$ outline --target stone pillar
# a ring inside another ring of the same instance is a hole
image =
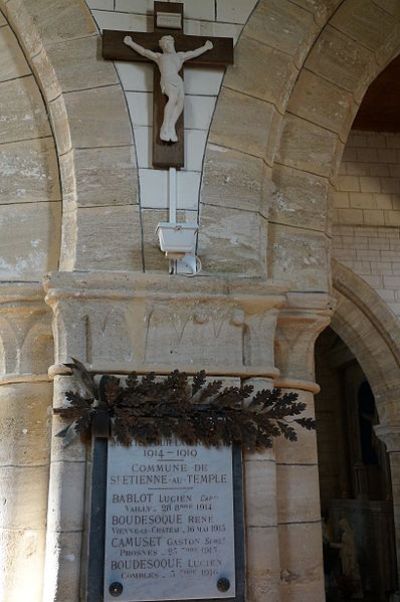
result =
[[[244,478],[245,508],[247,567],[247,598],[249,602],[280,602],[280,566],[277,498],[277,470],[274,449],[263,452],[244,454]],[[245,383],[253,385],[255,391],[274,388],[273,381],[266,379],[251,379]]]
[[[0,303],[0,556],[1,560],[0,589],[0,599],[16,602],[20,600],[40,600],[42,595],[48,486],[50,435],[49,431],[52,387],[47,374],[48,366],[53,362],[53,348],[51,328],[51,313],[44,302],[42,287],[19,283],[1,283]]]
[[[51,274],[45,285],[47,295],[46,300],[52,309],[54,317],[55,363],[50,372],[54,377],[54,405],[65,404],[65,390],[74,387],[71,377],[67,376],[63,363],[74,357],[82,361],[95,372],[105,372],[124,375],[130,372],[166,374],[175,369],[192,373],[204,369],[208,375],[222,379],[256,379],[257,386],[267,386],[279,375],[274,363],[274,340],[278,313],[285,300],[281,287],[268,283],[252,283],[238,279],[170,277],[166,275],[104,272],[82,273],[57,273]],[[85,474],[87,465],[85,449],[77,442],[63,449],[59,439],[53,437],[50,482],[44,602],[74,602],[79,599],[80,585],[85,568],[85,552],[82,546],[85,530]],[[266,454],[245,457],[245,469],[248,537],[247,539],[250,599],[279,601],[278,583],[279,561],[275,498],[275,463],[272,455]],[[53,435],[64,426],[54,418]]]
[[[275,441],[275,449],[277,468],[277,498],[281,579],[281,602],[323,602],[325,598],[323,569],[319,482],[316,431],[298,430],[298,443],[291,443],[281,438]],[[300,294],[289,294],[287,306],[281,311],[278,321],[276,341],[276,363],[282,374],[274,384],[288,392],[298,393],[298,400],[306,404],[305,416],[314,416],[314,395],[320,388],[314,383],[314,344],[317,337],[329,322],[331,311],[328,295],[319,294]]]
[[[388,424],[381,424],[374,427],[377,436],[384,442],[389,456],[391,475],[393,507],[395,530],[396,547],[398,579],[398,588],[400,585],[400,424],[397,417],[393,422]]]

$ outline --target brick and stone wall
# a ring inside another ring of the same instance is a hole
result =
[[[332,193],[333,215],[333,256],[360,276],[378,293],[396,315],[400,315],[400,134],[362,132],[352,131],[348,139],[338,174],[334,181],[334,189]]]

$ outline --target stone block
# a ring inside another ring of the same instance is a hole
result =
[[[295,426],[297,437],[297,442],[289,442],[281,436],[274,440],[274,448],[277,462],[281,464],[317,464],[318,460],[318,455],[316,435],[316,430],[309,431],[300,427]],[[298,401],[306,404],[305,416],[310,417],[314,417],[314,401],[313,394],[306,391],[292,390],[298,394]]]
[[[86,0],[87,4],[88,5],[90,9],[113,10],[114,6],[114,0]]]
[[[53,600],[57,599],[58,602],[70,602],[79,600],[80,595],[79,588],[81,573],[82,533],[77,533],[49,532],[47,536],[46,547],[46,570],[44,584],[44,591],[43,600]]]
[[[165,170],[139,169],[140,187],[140,199],[141,207],[145,208],[162,209],[167,209],[168,205],[168,172]]]
[[[390,35],[393,29],[396,25],[391,15],[371,0],[353,0],[349,2],[342,3],[331,19],[332,26],[341,31],[368,48],[374,52],[378,51]]]
[[[192,129],[208,130],[213,117],[216,101],[216,99],[212,96],[206,97],[208,96],[192,95],[194,96],[185,95],[185,105],[184,109],[185,113],[185,127]]]
[[[363,220],[364,224],[369,225],[381,226],[385,225],[384,215],[384,211],[380,210],[369,210],[367,209],[363,211]]]
[[[235,47],[243,28],[242,25],[231,23],[204,21],[188,21],[186,26],[188,34],[207,36],[226,37],[232,38]]]
[[[369,84],[375,73],[374,54],[369,50],[341,32],[328,25],[316,42],[309,55],[305,64],[308,69],[335,84],[353,93],[357,101],[361,101]]]
[[[140,190],[141,194],[140,203],[142,208],[163,209],[168,209],[168,173],[166,170],[144,169],[139,169],[140,185]],[[190,211],[197,211],[198,207],[201,175],[200,172],[188,171],[182,170],[177,173],[177,208],[181,210]]]
[[[203,163],[204,157],[208,134],[208,132],[200,130],[186,130],[185,133],[186,138],[185,145],[185,169],[192,171],[201,172],[203,168]]]
[[[51,457],[53,462],[85,462],[87,455],[87,446],[81,442],[79,435],[66,447],[63,446],[63,438],[55,436],[68,426],[68,421],[63,420],[58,416],[53,416],[52,434],[53,432],[52,442]],[[67,390],[75,389],[77,388],[70,385]],[[63,399],[65,403],[65,398],[63,395]],[[62,394],[58,394],[60,398]]]
[[[60,245],[61,213],[61,202],[43,202],[39,203],[31,203],[0,206],[0,254],[1,258],[0,269],[1,278],[8,280],[40,280],[45,272],[57,268]]]
[[[65,0],[9,0],[7,4],[7,13],[10,20],[15,26],[17,31],[21,32],[24,45],[31,56],[37,54],[43,45],[57,41],[81,38],[87,35],[92,35],[97,31],[87,5],[79,0],[69,0],[66,4]]]
[[[309,290],[328,291],[330,286],[329,281],[329,258],[328,251],[329,247],[328,240],[324,235],[310,231],[272,224],[269,230],[269,263],[271,271],[270,276],[278,280],[289,280],[296,289],[305,291]]]
[[[277,497],[276,502],[278,510],[278,519],[280,523],[292,523],[318,521],[320,519],[319,486],[318,465],[303,466],[297,465],[277,464]]]
[[[82,148],[121,146],[130,146],[133,142],[133,138],[128,115],[125,98],[119,85],[68,93],[63,96],[68,117],[72,146]],[[54,102],[49,104],[51,113]]]
[[[130,271],[142,269],[142,262],[141,248],[142,242],[140,218],[138,206],[116,206],[112,207],[82,207],[77,210],[76,257],[76,269],[95,269],[126,270]]]
[[[186,94],[197,95],[207,95],[218,96],[225,72],[224,68],[191,67],[189,63],[185,69],[185,90]],[[145,88],[148,90],[151,88]]]
[[[52,484],[51,494],[49,498],[48,519],[48,529],[51,531],[78,531],[83,528],[84,512],[85,486],[86,462],[70,462],[62,461],[60,462],[52,462],[50,469],[50,480]]]
[[[313,582],[301,583],[292,582],[293,575],[285,573],[286,581],[284,580],[280,588],[280,601],[285,602],[303,602],[307,599],[307,602],[321,602],[325,597],[325,585],[322,576],[320,579]]]
[[[374,0],[374,3],[399,20],[400,18],[400,6],[397,0]]]
[[[140,63],[133,63],[121,61],[116,61],[114,64],[117,70],[124,90],[134,92],[153,92],[154,68],[152,64]],[[185,89],[187,93],[189,92],[187,78],[187,68],[185,74]]]
[[[329,183],[327,179],[310,173],[300,171],[280,165],[275,165],[273,172],[273,181],[276,186],[276,190],[272,195],[270,207],[270,219],[275,222],[294,226],[311,227],[316,230],[325,231],[327,226],[328,193]]]
[[[169,263],[164,253],[160,250],[160,246],[156,232],[157,224],[160,222],[168,221],[168,211],[166,211],[143,209],[142,214],[144,248],[144,264],[146,272],[155,270],[164,272],[169,269]]]
[[[277,522],[276,493],[276,467],[273,461],[252,460],[244,462],[244,483],[245,495],[246,523],[247,527],[268,527],[275,526]]]
[[[279,525],[279,532],[280,564],[281,569],[282,581],[297,587],[301,585],[312,588],[314,583],[318,587],[323,581],[322,554],[322,531],[320,522],[311,523]],[[293,598],[297,601],[300,602],[301,598]]]
[[[322,176],[333,176],[335,163],[337,159],[338,147],[338,139],[336,134],[293,115],[287,114],[284,119],[281,143],[277,156],[277,161],[282,164]]]
[[[208,273],[217,273],[240,274],[248,276],[265,276],[266,265],[267,225],[266,219],[258,213],[230,208],[222,208],[209,205],[201,205],[199,241],[199,248],[198,253],[203,265],[203,270]]]
[[[314,18],[318,24],[324,24],[334,12],[335,10],[341,2],[341,0],[324,0],[320,1],[312,0],[293,0],[294,3],[308,11],[312,12]]]
[[[290,99],[288,110],[292,113],[299,116],[336,133],[340,136],[342,140],[346,140],[349,131],[356,112],[358,108],[351,94],[319,77],[310,71],[303,69],[297,81]]]
[[[50,447],[50,411],[52,403],[52,383],[36,382],[34,383],[17,383],[10,385],[4,385],[0,387],[0,439],[2,443],[0,449],[0,465],[16,466],[14,465],[24,466],[44,465],[49,461]]]
[[[48,63],[56,73],[57,83],[61,92],[69,92],[116,84],[118,83],[117,73],[112,62],[103,60],[101,56],[101,37],[92,35],[74,40],[67,40],[46,46],[45,54]],[[39,53],[38,57],[35,57],[33,61],[37,69],[51,81],[51,71],[44,71],[45,64],[43,53]]]
[[[270,164],[272,163],[279,134],[279,128],[281,121],[281,116],[272,104],[223,87],[217,104],[209,139],[210,143],[242,151],[247,154],[264,158]]]
[[[146,91],[144,92],[126,92],[126,98],[128,103],[129,111],[133,125],[136,129],[139,126],[145,126],[147,127],[152,126],[153,120],[153,93]]]
[[[215,4],[214,0],[203,0],[199,3],[198,0],[186,0],[184,10],[184,14],[186,19],[198,19],[210,21],[214,21],[215,17]],[[118,0],[121,2],[122,0]]]
[[[263,168],[262,160],[237,151],[210,144],[207,149],[205,161],[201,197],[203,203],[212,205],[216,207],[224,206],[249,211],[260,212],[266,215],[268,210],[263,204],[262,194]]]
[[[4,81],[9,80],[30,74],[31,72],[16,37],[10,28],[7,26],[0,29],[0,81]]]
[[[215,12],[214,0],[202,0],[202,2],[198,2],[198,0],[186,0],[185,5],[185,19],[193,19],[214,20]],[[144,14],[153,13],[154,4],[152,0],[135,0],[134,4],[132,0],[116,0],[115,5],[115,10],[118,11]]]
[[[49,115],[51,122],[54,136],[59,157],[65,154],[72,149],[71,130],[68,113],[67,113],[64,96],[60,95],[48,104]]]
[[[278,532],[277,527],[247,527],[247,559],[248,575],[252,578],[262,578],[267,579],[269,583],[275,583],[279,578],[279,555]]]
[[[279,589],[279,576],[275,575],[271,578],[265,577],[254,577],[248,573],[246,582],[247,586],[247,600],[250,602],[264,602],[266,599],[269,602],[281,602],[281,599]]]
[[[228,88],[242,92],[274,104],[279,110],[283,111],[285,107],[298,72],[292,57],[281,51],[266,45],[243,34],[235,51],[235,63],[227,69],[224,85]]]
[[[144,169],[152,169],[152,151],[153,129],[152,127],[144,126],[138,126],[134,128],[134,134],[135,144],[137,152],[137,159],[138,167]]]
[[[60,252],[59,269],[62,270],[69,271],[73,270],[76,263],[77,239],[76,223],[77,221],[77,210],[71,210],[65,212],[63,215],[61,229],[62,227],[62,237],[61,235],[62,242]]]
[[[7,600],[15,602],[25,600],[35,601],[42,599],[43,567],[45,544],[45,530],[0,530],[0,548],[2,552],[2,570],[0,576],[0,591],[6,593]]]
[[[0,125],[0,137],[2,144],[22,140],[51,136],[51,131],[49,122],[41,94],[33,76],[29,76],[0,83],[0,112],[1,116]]]
[[[124,12],[97,10],[92,10],[92,14],[98,26],[99,30],[107,29],[127,31],[152,31],[153,27],[153,19],[150,15],[138,14],[131,14]]]
[[[134,6],[131,0],[115,0],[115,9],[118,11],[130,12],[138,14],[148,14],[152,12],[154,8],[154,4],[152,0],[135,0]]]
[[[48,486],[48,464],[43,466],[23,467],[10,466],[0,467],[1,484],[0,487],[0,498],[2,502],[2,510],[0,518],[0,528],[14,530],[38,530],[43,529],[46,523],[47,498]]]
[[[240,2],[232,2],[232,0],[217,0],[216,5],[217,14],[216,16],[217,20],[232,23],[240,23],[244,24],[246,22],[257,3],[257,0],[240,0]]]
[[[311,13],[292,3],[285,0],[262,0],[252,14],[245,31],[246,35],[262,43],[268,40],[268,45],[292,56],[298,65],[302,63],[309,49],[309,46],[317,32],[317,26]]]
[[[178,192],[177,207],[182,210],[196,211],[197,213],[199,202],[199,198],[201,179],[201,173],[190,171],[183,171],[183,170],[177,173],[177,188]]]
[[[60,158],[60,166],[63,188],[64,208],[73,207],[75,203],[80,207],[126,205],[138,203],[138,179],[135,167],[135,155],[133,146],[126,147],[89,149],[81,149],[73,150]]]

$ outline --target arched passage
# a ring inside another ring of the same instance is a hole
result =
[[[399,472],[399,423],[397,403],[397,394],[399,387],[400,330],[397,320],[380,297],[369,285],[353,272],[339,263],[334,261],[333,270],[333,283],[337,304],[331,323],[331,327],[349,349],[352,357],[356,359],[369,383],[374,395],[379,422],[374,431],[386,446],[389,456],[391,475],[393,508],[395,528],[397,560],[400,556],[399,535],[400,522],[399,503],[400,491],[398,478]]]
[[[351,593],[362,593],[363,599],[386,602],[397,589],[397,570],[392,491],[389,456],[382,441],[377,437],[374,431],[379,422],[374,396],[365,374],[352,352],[334,330],[328,328],[318,338],[315,351],[316,377],[321,389],[315,400],[318,450],[318,461],[323,532],[325,586],[328,601],[341,596],[351,599]]]

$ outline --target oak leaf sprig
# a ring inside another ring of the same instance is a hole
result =
[[[139,444],[146,445],[161,444],[164,439],[177,439],[188,445],[202,444],[208,447],[219,447],[223,445],[239,445],[250,452],[271,448],[275,437],[283,436],[290,441],[296,441],[298,427],[310,430],[315,428],[314,418],[301,416],[307,406],[298,400],[298,395],[275,388],[255,392],[251,385],[224,387],[222,381],[209,381],[204,370],[191,377],[177,370],[165,377],[158,377],[153,373],[140,377],[135,372],[128,376],[124,382],[114,376],[103,375],[98,384],[82,363],[74,360],[68,366],[79,380],[85,393],[69,391],[65,394],[70,406],[54,410],[56,414],[72,422],[57,435],[70,440],[73,432],[86,442],[91,439],[94,423],[108,421],[110,438],[124,446],[130,446],[133,440]]]

